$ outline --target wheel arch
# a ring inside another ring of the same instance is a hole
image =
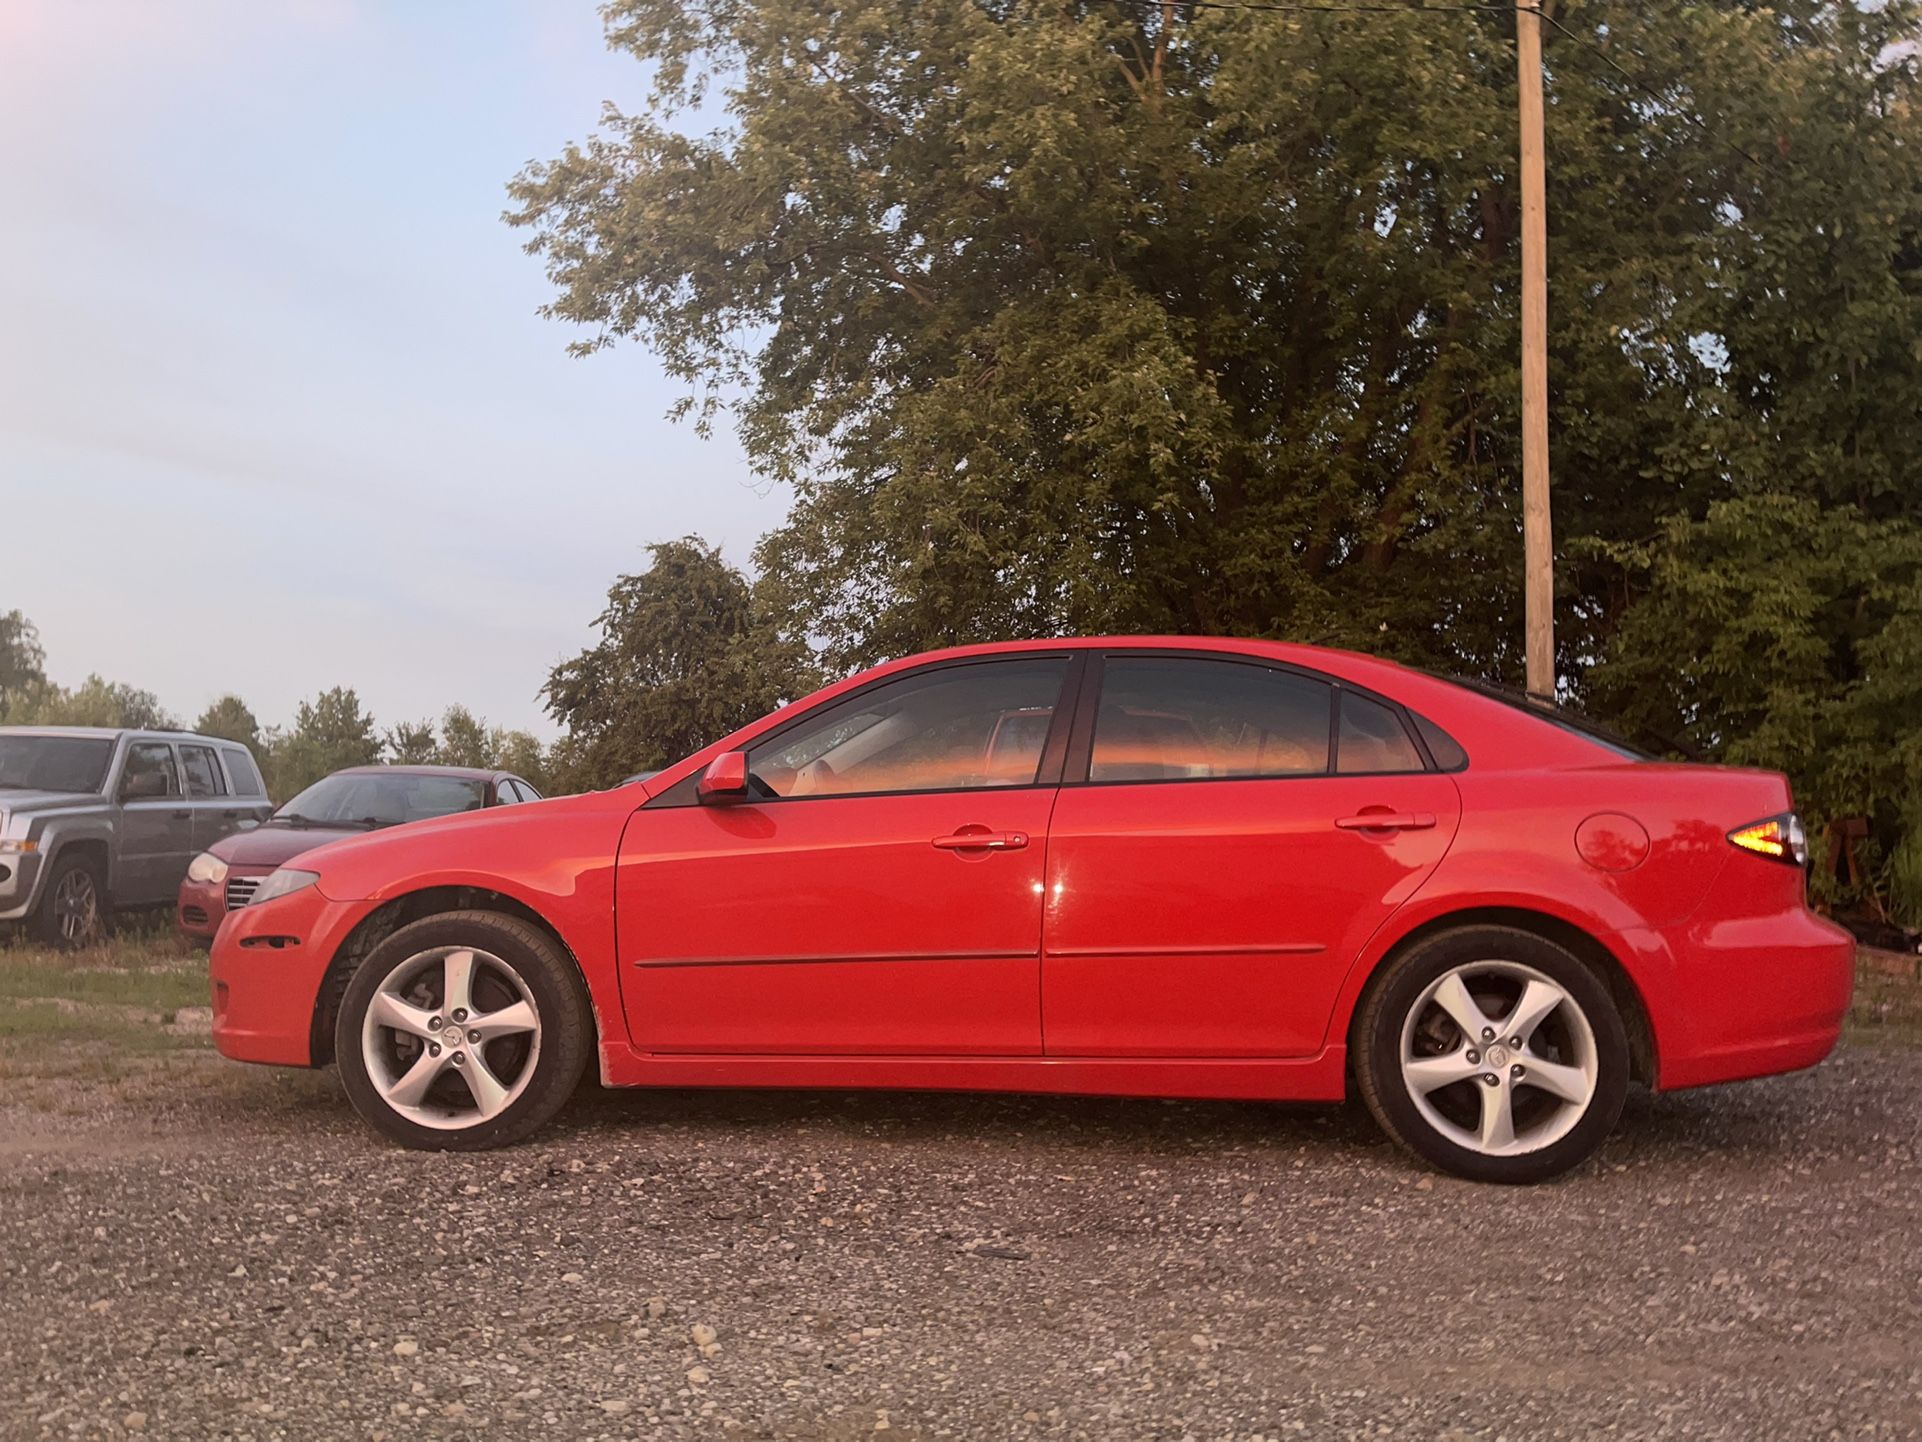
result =
[[[112,847],[104,836],[83,834],[58,840],[44,866],[32,910],[36,911],[47,901],[55,872],[63,861],[78,856],[92,863],[101,888],[100,903],[103,907],[111,907],[113,891]]]
[[[1397,957],[1439,933],[1475,926],[1501,926],[1524,931],[1562,947],[1591,966],[1604,980],[1619,1011],[1629,1041],[1632,1079],[1652,1088],[1658,1075],[1657,1050],[1646,1000],[1621,960],[1591,932],[1559,916],[1521,906],[1483,906],[1450,911],[1427,919],[1397,939],[1369,969],[1343,1024],[1351,1070],[1359,1043],[1354,1034],[1367,997]]]
[[[310,1025],[309,1047],[312,1066],[323,1066],[334,1059],[334,1031],[342,998],[357,967],[380,943],[402,927],[431,916],[458,911],[488,911],[510,916],[535,927],[548,937],[571,964],[587,1005],[597,1047],[601,1034],[601,1020],[578,955],[556,926],[535,908],[513,896],[478,885],[458,884],[423,887],[388,899],[357,923],[334,953],[323,976]]]

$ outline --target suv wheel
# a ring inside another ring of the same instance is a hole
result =
[[[1534,934],[1506,927],[1470,927],[1433,936],[1390,962],[1361,1007],[1355,1035],[1356,1067],[1363,1098],[1389,1137],[1441,1169],[1475,1181],[1537,1183],[1562,1174],[1594,1155],[1614,1127],[1625,1101],[1631,1063],[1625,1030],[1608,988],[1592,969],[1568,951]]]
[[[109,914],[105,888],[94,861],[83,855],[57,855],[32,927],[41,942],[60,949],[73,949],[102,941],[108,933]]]
[[[577,1087],[592,1044],[591,1018],[577,970],[544,932],[518,919],[491,912],[469,911],[430,916],[400,929],[374,949],[346,985],[336,1025],[336,1056],[348,1098],[362,1117],[391,1139],[418,1150],[483,1150],[520,1141],[552,1117]]]

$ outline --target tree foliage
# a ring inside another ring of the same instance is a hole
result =
[[[262,747],[262,733],[257,717],[238,695],[227,693],[219,697],[205,709],[192,728],[196,733],[238,742],[258,754]]]
[[[45,685],[44,663],[45,657],[36,628],[22,612],[17,609],[0,615],[0,720],[5,720],[10,705],[25,695]]]
[[[772,618],[820,641],[837,669],[945,641],[1112,630],[1240,633],[1330,640],[1493,678],[1520,675],[1518,200],[1512,15],[1497,13],[1285,14],[1090,0],[858,0],[830,7],[790,0],[611,0],[608,38],[651,68],[647,103],[514,181],[512,212],[558,288],[549,313],[590,328],[582,351],[635,337],[660,355],[705,423],[730,396],[754,464],[796,488],[794,511],[759,552]],[[1865,810],[1903,785],[1921,726],[1878,696],[1922,661],[1893,638],[1922,516],[1922,132],[1914,102],[1915,4],[1660,5],[1574,2],[1551,7],[1548,117],[1552,412],[1560,668],[1576,698],[1671,722],[1729,754],[1791,770],[1819,813]],[[704,135],[676,127],[708,89],[718,89],[728,124]]]
[[[96,674],[90,674],[82,685],[70,689],[47,682],[28,688],[10,703],[5,714],[5,723],[14,725],[115,727],[173,729],[180,723],[162,707],[153,693],[120,683],[109,682]]]
[[[616,579],[597,623],[599,643],[554,669],[544,689],[549,712],[568,729],[552,761],[569,790],[612,785],[634,772],[662,767],[810,689],[818,682],[807,647],[782,635],[765,619],[746,578],[695,536],[649,547],[652,563],[646,571]]]

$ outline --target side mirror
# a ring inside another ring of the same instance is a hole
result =
[[[697,798],[703,804],[717,804],[745,797],[749,794],[749,775],[746,752],[736,750],[724,753],[718,756],[709,764],[697,785]]]
[[[261,823],[259,820],[252,818],[247,818],[239,821],[237,825],[237,830],[241,832],[247,832],[258,828]]]

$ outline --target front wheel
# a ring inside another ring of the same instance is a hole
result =
[[[577,971],[545,932],[521,920],[492,912],[468,911],[428,917],[400,929],[374,949],[348,982],[336,1024],[336,1056],[348,1098],[362,1117],[391,1139],[415,1149],[471,1151],[508,1145],[529,1135],[556,1114],[580,1081],[592,1042],[591,1018]]]
[[[1391,961],[1364,1001],[1355,1029],[1356,1070],[1364,1100],[1389,1136],[1431,1164],[1467,1179],[1505,1183],[1533,1183],[1556,1177],[1592,1157],[1612,1130],[1624,1105],[1631,1064],[1626,1032],[1609,990],[1593,969],[1565,949],[1530,932],[1494,926],[1465,928],[1433,936]]]
[[[45,945],[68,951],[106,940],[111,922],[105,889],[97,865],[83,854],[57,855],[33,921],[33,932]]]

